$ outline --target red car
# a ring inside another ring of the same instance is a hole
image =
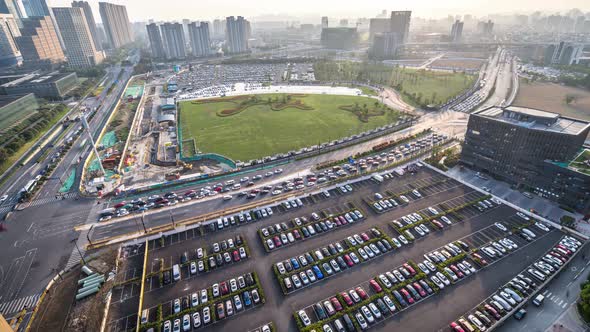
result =
[[[358,295],[364,300],[368,298],[368,296],[366,292],[360,287],[356,287],[356,289],[355,289]]]
[[[465,332],[465,330],[459,325],[455,322],[451,322],[450,325],[450,327],[454,330],[452,331],[459,332]]]
[[[221,187],[216,187],[215,186],[214,191],[219,192],[221,192],[223,188]]]
[[[346,263],[349,267],[351,267],[355,264],[354,263],[348,254],[345,254],[344,257],[344,259]]]
[[[403,288],[399,290],[406,299],[409,304],[413,304],[415,302],[413,298],[410,294],[406,289]]]
[[[346,219],[342,216],[338,216],[338,218],[341,222],[343,225],[347,224],[347,223]]]
[[[336,311],[341,311],[343,308],[341,304],[337,298],[336,297],[332,297],[330,300],[333,306]]]
[[[370,285],[374,291],[378,293],[382,292],[382,287],[373,279],[372,279],[369,281]]]
[[[282,243],[279,237],[277,236],[276,235],[273,239],[274,242],[276,247],[281,247],[282,245]]]
[[[116,210],[117,209],[121,208],[127,204],[125,203],[127,202],[123,201],[119,203],[118,203],[113,206]]]
[[[335,217],[333,221],[334,221],[334,222],[337,226],[341,226],[342,224],[339,218],[337,217]]]
[[[420,296],[424,297],[428,295],[418,282],[415,282],[411,285],[417,290],[420,295]]]
[[[436,227],[440,229],[444,228],[443,224],[437,220],[432,220],[432,222]]]
[[[361,233],[360,236],[364,241],[369,241],[369,238],[367,234],[365,233]]]
[[[233,254],[233,258],[234,262],[236,262],[240,261],[240,257],[239,254],[237,250],[234,250],[232,254]]]
[[[354,304],[351,298],[348,293],[344,292],[342,292],[341,295],[343,298],[345,302],[348,306],[352,306]]]
[[[416,273],[416,272],[412,266],[407,263],[405,263],[404,262],[403,267],[406,268],[411,275],[415,275]]]
[[[571,250],[570,250],[566,247],[560,244],[558,244],[557,247],[563,250],[567,253],[568,256],[572,254]]]
[[[293,234],[296,240],[300,240],[301,239],[301,235],[298,230],[293,230]]]
[[[194,194],[197,192],[194,190],[190,190],[186,192],[185,192],[184,196],[189,196]]]
[[[229,290],[226,282],[225,281],[220,283],[220,290],[222,295],[225,295],[229,293]]]
[[[458,278],[463,278],[463,272],[458,269],[455,265],[450,265],[450,269],[456,274]]]
[[[489,304],[485,304],[484,307],[487,313],[494,317],[497,320],[499,320],[501,317],[499,313],[491,306]]]
[[[481,265],[484,265],[482,266],[488,265],[488,263],[482,256],[477,253],[473,253],[473,257],[478,260]]]

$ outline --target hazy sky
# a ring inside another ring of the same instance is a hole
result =
[[[390,0],[369,0],[363,1],[335,0],[209,0],[110,0],[109,2],[126,5],[131,21],[145,21],[151,18],[158,20],[178,20],[183,18],[194,19],[210,19],[235,15],[250,17],[263,15],[300,16],[310,19],[324,15],[335,18],[344,17],[373,17],[382,10],[413,10],[413,16],[428,17],[445,17],[449,14],[472,14],[478,16],[483,16],[490,13],[529,12],[537,10],[551,12],[566,11],[572,8],[578,8],[585,12],[590,11],[590,0],[467,0],[419,0],[394,2]],[[52,6],[67,6],[71,5],[71,0],[48,0]],[[98,0],[89,0],[94,11],[98,14]],[[95,19],[100,20],[100,16]]]

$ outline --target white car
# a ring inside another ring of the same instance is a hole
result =
[[[505,232],[509,231],[508,230],[502,223],[498,222],[494,223],[494,225],[499,229]]]

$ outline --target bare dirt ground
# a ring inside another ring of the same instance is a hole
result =
[[[543,110],[558,113],[564,116],[590,121],[590,91],[582,89],[560,85],[553,83],[544,83],[536,82],[534,83],[521,83],[519,91],[513,104],[519,106],[524,106]],[[569,104],[566,102],[569,100]]]

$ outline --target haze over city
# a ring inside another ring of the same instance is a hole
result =
[[[590,1],[572,0],[547,2],[462,0],[394,3],[390,1],[194,1],[0,0],[0,332],[64,331],[137,332],[241,331],[246,332],[322,332],[399,331],[442,332],[587,331],[590,319]]]

